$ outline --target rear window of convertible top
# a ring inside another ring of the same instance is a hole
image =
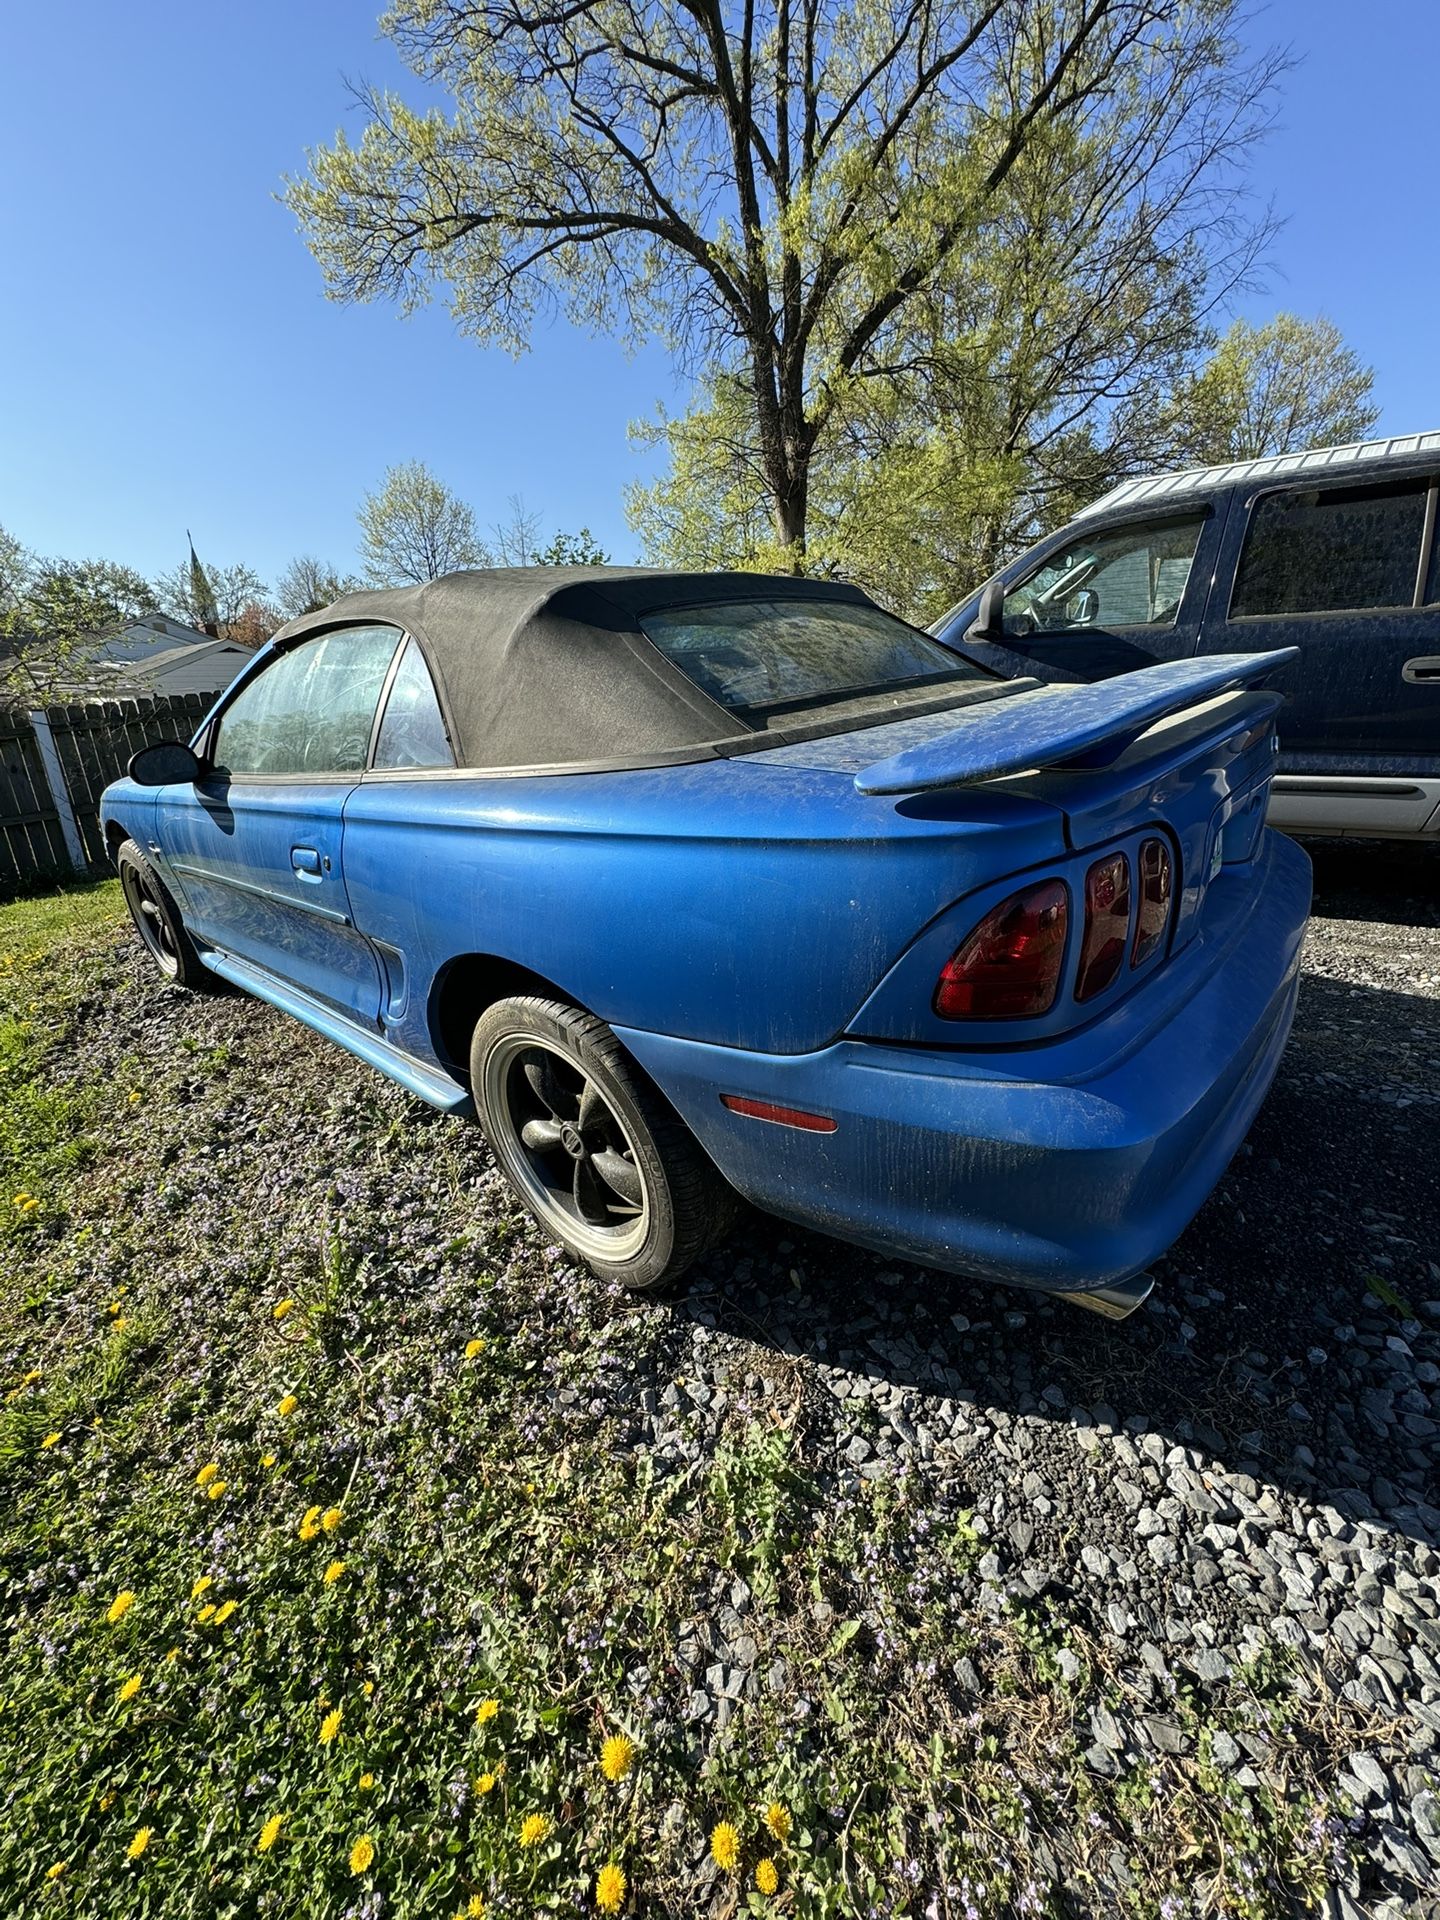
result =
[[[643,615],[640,628],[665,657],[711,698],[744,719],[762,726],[769,717],[874,693],[991,678],[984,670],[894,617],[864,603],[780,598],[664,609]]]

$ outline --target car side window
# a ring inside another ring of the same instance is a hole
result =
[[[283,652],[237,694],[221,713],[211,754],[216,770],[234,775],[257,774],[306,775],[363,771],[378,698],[401,635],[392,627],[367,625],[329,633]]]
[[[433,682],[419,645],[410,637],[405,646],[390,687],[379,730],[373,764],[376,769],[420,769],[453,767],[455,760]]]
[[[1072,539],[1025,581],[1007,592],[1004,603],[1004,632],[1018,636],[1039,632],[1173,625],[1177,619],[1206,515],[1127,525]]]
[[[1381,486],[1282,491],[1263,495],[1252,508],[1229,611],[1231,618],[1405,607],[1413,604],[1429,483],[1422,480]]]

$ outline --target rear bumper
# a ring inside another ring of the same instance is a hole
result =
[[[806,1056],[761,1055],[624,1029],[618,1035],[688,1122],[721,1171],[744,1196],[763,1209],[891,1254],[1009,1284],[1070,1292],[1114,1282],[1142,1270],[1176,1239],[1207,1197],[1243,1138],[1274,1077],[1293,1018],[1310,888],[1309,860],[1291,841],[1266,833],[1253,863],[1214,882],[1204,931],[1169,963],[1164,1020],[1147,1031],[1135,1017],[1144,987],[1112,1017],[1060,1039],[1003,1053],[913,1048],[848,1039]],[[805,1132],[733,1114],[719,1104],[726,1092],[833,1116],[833,1133]]]
[[[1290,833],[1336,836],[1348,835],[1422,840],[1440,838],[1440,779],[1403,776],[1334,776],[1310,773],[1276,774],[1267,815],[1268,824]]]

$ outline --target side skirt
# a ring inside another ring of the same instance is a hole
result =
[[[321,1007],[307,996],[251,964],[214,949],[200,952],[202,963],[214,973],[297,1020],[370,1065],[416,1097],[442,1111],[473,1118],[474,1104],[468,1091],[444,1073],[387,1044],[380,1036],[367,1033],[334,1011]]]

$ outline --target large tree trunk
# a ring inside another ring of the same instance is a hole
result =
[[[783,474],[773,481],[773,519],[778,541],[788,550],[791,570],[798,574],[804,571],[808,490],[808,457],[795,469]]]

